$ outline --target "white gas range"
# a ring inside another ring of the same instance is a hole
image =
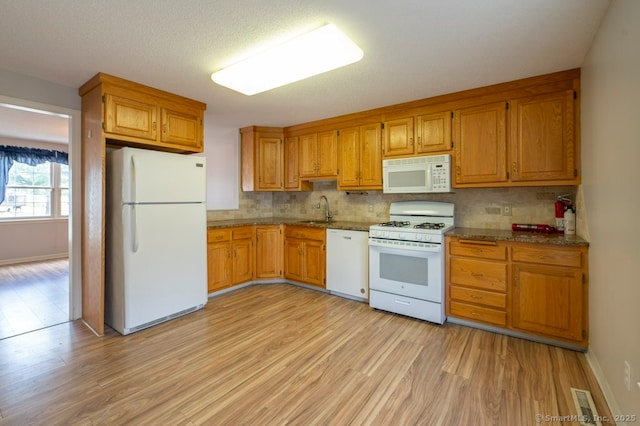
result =
[[[441,324],[445,321],[444,306],[444,233],[454,227],[454,204],[448,203],[424,201],[393,202],[390,206],[390,221],[371,226],[369,230],[369,285],[370,289],[369,302],[372,307]]]

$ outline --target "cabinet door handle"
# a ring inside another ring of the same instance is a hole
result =
[[[517,173],[517,163],[514,161],[512,165],[512,171],[514,175]]]
[[[483,278],[484,276],[484,274],[482,273],[473,272],[470,274],[474,277],[479,278]]]
[[[474,299],[478,300],[483,299],[483,296],[475,295],[470,295],[471,298]]]

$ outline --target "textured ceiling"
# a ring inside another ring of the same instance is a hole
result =
[[[208,107],[205,119],[208,125],[233,128],[254,124],[284,126],[556,71],[580,67],[609,4],[609,0],[371,0],[109,0],[26,0],[22,1],[0,0],[0,68],[76,88],[98,72],[104,72],[205,102]],[[249,97],[211,83],[209,74],[266,45],[329,23],[334,23],[365,51],[363,60],[350,66],[267,92]],[[6,125],[0,122],[0,134]]]

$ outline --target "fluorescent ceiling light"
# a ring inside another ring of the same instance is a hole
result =
[[[363,51],[331,23],[318,29],[300,36],[275,47],[248,58],[212,74],[211,78],[216,83],[247,95],[251,95],[272,89],[347,65],[359,61],[363,56]]]

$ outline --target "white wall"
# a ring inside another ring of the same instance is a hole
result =
[[[69,232],[67,219],[58,219],[54,220],[32,220],[9,222],[0,222],[0,241],[0,265],[22,262],[67,257],[69,251],[68,238]]]
[[[235,128],[214,126],[209,124],[212,120],[208,119],[205,111],[205,148],[204,155],[207,159],[207,210],[231,210],[239,208],[239,202],[240,174],[239,169],[240,161],[239,138],[239,129]]]
[[[609,10],[582,68],[582,118],[583,188],[590,238],[590,346],[589,355],[604,378],[604,390],[617,402],[619,413],[640,416],[640,390],[635,383],[640,381],[640,193],[637,186],[640,182],[640,29],[640,0],[615,0]],[[629,392],[623,384],[624,360],[631,364],[633,385]]]
[[[47,104],[78,110],[81,110],[81,99],[78,93],[78,88],[73,88],[59,85],[38,79],[14,73],[0,69],[0,95]],[[93,76],[87,76],[88,79]]]

